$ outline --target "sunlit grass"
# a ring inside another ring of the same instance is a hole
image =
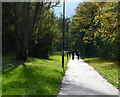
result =
[[[2,92],[3,95],[57,95],[61,80],[64,73],[62,68],[61,65],[61,59],[62,59],[60,55],[55,55],[53,56],[52,56],[48,59],[47,59],[29,58],[29,61],[24,63],[25,62],[17,62],[12,59],[13,58],[5,57],[3,58],[4,62],[3,64],[6,64],[3,66],[2,81],[3,81],[2,83],[3,87]],[[65,62],[66,64],[68,60],[67,60],[65,56]]]
[[[118,66],[115,62],[103,60],[99,58],[85,58],[84,60],[90,65],[93,67],[105,78],[112,84],[116,86],[118,88],[120,88],[120,85],[118,84],[120,81],[120,79],[118,79]]]

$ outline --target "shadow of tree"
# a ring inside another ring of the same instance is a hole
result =
[[[37,60],[40,60],[44,62],[47,61],[51,60],[52,61],[60,61],[52,58],[49,58],[45,59],[37,58],[33,57],[35,58],[29,58],[29,61],[32,62],[37,62]]]
[[[45,67],[41,67],[39,68],[36,66],[28,66],[24,63],[22,63],[22,67],[21,72],[18,76],[17,79],[13,80],[3,84],[3,87],[6,87],[4,88],[3,89],[4,92],[9,91],[11,91],[13,89],[15,90],[20,89],[21,91],[21,93],[17,94],[14,95],[21,95],[19,94],[28,95],[54,95],[57,93],[51,94],[53,92],[50,92],[55,90],[53,89],[57,89],[59,86],[60,80],[61,82],[60,78],[57,78],[53,76],[48,76],[37,71],[41,70],[41,71],[45,69]],[[49,75],[49,72],[56,73],[62,75],[62,72],[60,72],[56,70],[50,70],[52,71],[48,71],[48,73]],[[7,73],[10,71],[6,72]],[[47,93],[49,94],[46,94]]]
[[[19,66],[25,63],[24,61],[18,61],[14,60],[10,60],[6,62],[3,62],[2,66],[3,64],[2,68],[2,72],[5,73],[9,72],[13,70]]]

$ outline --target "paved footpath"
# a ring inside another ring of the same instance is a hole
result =
[[[112,85],[105,80],[100,74],[99,76],[99,73],[89,65],[82,60],[83,59],[77,60],[77,56],[76,55],[74,60],[70,59],[67,65],[68,65],[68,68],[66,72],[62,82],[60,91],[59,92],[58,97],[61,95],[118,95],[118,89],[117,89]]]

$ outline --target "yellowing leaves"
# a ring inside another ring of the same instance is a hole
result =
[[[79,17],[75,17],[74,20],[79,20],[80,18]]]

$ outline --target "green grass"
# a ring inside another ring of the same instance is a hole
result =
[[[52,56],[48,59],[47,59],[29,58],[29,61],[27,62],[17,62],[13,60],[14,56],[12,57],[8,56],[4,56],[3,59],[3,63],[2,80],[2,87],[3,87],[2,91],[2,95],[57,95],[61,80],[64,73],[62,68],[61,65],[61,59],[62,59],[60,55],[55,55],[53,56]],[[68,60],[65,57],[65,64],[66,64]]]
[[[120,85],[118,84],[120,81],[120,79],[118,79],[118,66],[115,62],[109,61],[104,60],[99,58],[85,58],[84,61],[86,62],[94,68],[106,79],[112,84],[116,86],[116,87],[120,89]]]

